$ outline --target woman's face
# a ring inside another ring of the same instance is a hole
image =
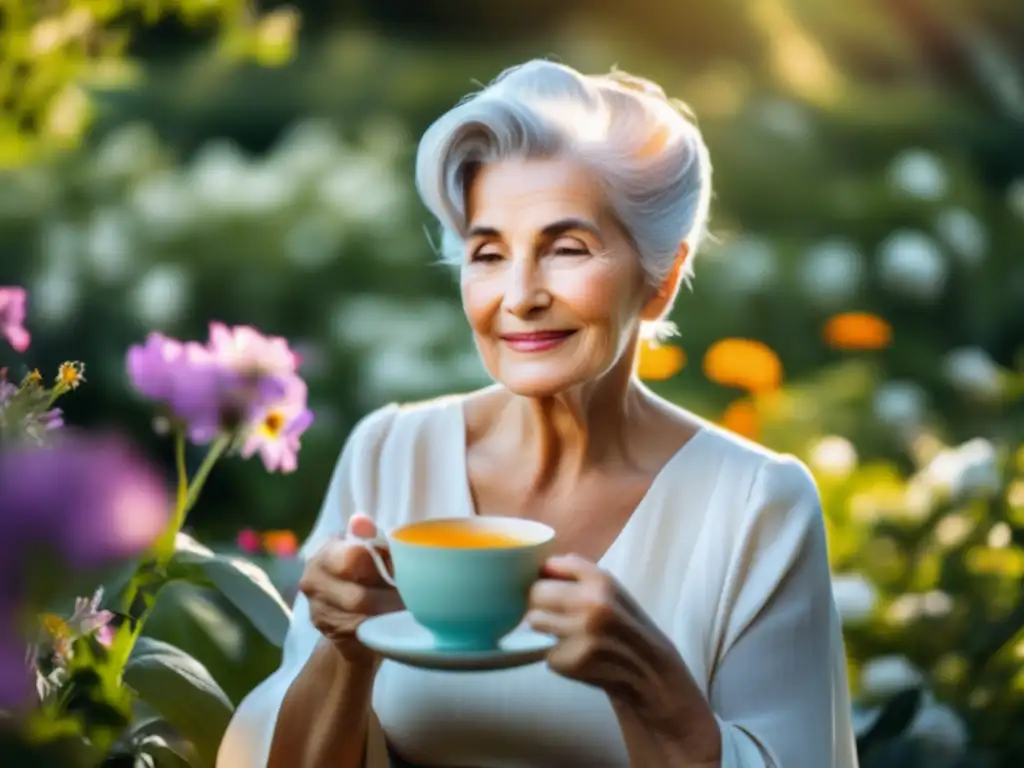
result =
[[[550,396],[601,377],[618,364],[633,365],[622,353],[635,345],[642,313],[654,295],[643,274],[637,254],[608,210],[596,179],[579,164],[567,159],[502,161],[479,168],[467,193],[468,233],[461,277],[462,300],[481,356],[492,377],[517,394],[532,397]]]

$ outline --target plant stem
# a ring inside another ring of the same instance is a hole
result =
[[[179,501],[181,520],[179,524],[179,528],[196,502],[213,467],[222,456],[231,443],[230,437],[222,436],[212,445],[186,491],[184,502]]]

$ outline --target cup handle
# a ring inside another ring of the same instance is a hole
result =
[[[383,581],[393,588],[397,588],[397,584],[389,572],[385,563],[373,539],[367,539],[350,534],[345,538],[349,541],[357,544],[365,548],[369,554],[377,570]]]

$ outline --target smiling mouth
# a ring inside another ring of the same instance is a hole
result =
[[[564,331],[539,331],[527,333],[508,334],[500,336],[503,342],[513,350],[519,352],[540,352],[553,349],[575,334],[576,330],[568,330]]]

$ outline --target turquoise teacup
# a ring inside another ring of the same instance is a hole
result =
[[[549,526],[530,520],[499,517],[435,518],[405,525],[390,532],[388,539],[397,590],[413,618],[433,635],[438,650],[456,652],[487,651],[497,648],[500,640],[518,626],[526,613],[530,588],[537,579],[555,534]]]

